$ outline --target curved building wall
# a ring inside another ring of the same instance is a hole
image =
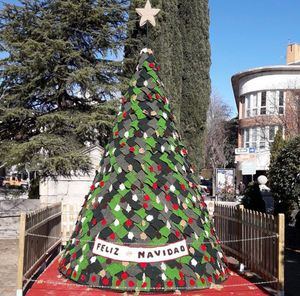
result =
[[[272,71],[254,74],[247,76],[243,78],[239,81],[239,96],[242,96],[248,93],[269,90],[289,90],[300,89],[300,66],[298,73],[292,72]]]
[[[251,171],[251,167],[255,169],[260,174],[269,169],[270,157],[270,149],[274,140],[277,131],[281,129],[286,136],[290,131],[298,128],[297,132],[299,135],[299,121],[300,109],[296,110],[300,105],[299,101],[300,95],[300,66],[279,66],[259,68],[240,73],[232,77],[232,83],[239,114],[239,125],[238,148],[247,148],[253,152],[248,155],[236,155],[237,178],[240,180],[242,175],[250,175],[246,171]],[[296,98],[298,103],[292,102]]]

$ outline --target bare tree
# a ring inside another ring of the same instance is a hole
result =
[[[227,163],[227,158],[225,152],[226,143],[227,139],[226,128],[226,123],[229,120],[231,111],[229,106],[225,103],[219,95],[213,94],[211,96],[210,105],[207,114],[207,124],[205,136],[205,140],[204,159],[206,168],[210,168],[214,170],[219,167],[226,167]]]
[[[257,117],[257,122],[261,125],[276,125],[280,127],[283,131],[285,138],[292,138],[300,133],[300,97],[300,90],[287,90],[284,97],[284,91],[280,91],[279,100],[274,91],[273,95],[269,99],[269,108],[267,116],[263,116]],[[280,99],[282,95],[282,103],[279,103]]]
[[[285,114],[285,115],[281,117],[282,123],[283,128],[284,126],[285,132],[285,136],[288,138],[292,138],[300,134],[300,90],[290,90],[292,91],[287,91],[286,95]]]

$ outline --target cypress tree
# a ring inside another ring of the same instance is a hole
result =
[[[89,171],[89,160],[81,155],[80,150],[88,143],[98,143],[103,146],[107,141],[112,125],[112,119],[116,113],[114,102],[105,103],[108,98],[116,95],[116,87],[119,81],[120,63],[112,61],[112,56],[117,55],[124,44],[125,34],[124,30],[127,19],[127,0],[78,1],[68,0],[30,0],[20,2],[19,6],[6,4],[0,13],[0,48],[9,55],[1,60],[0,141],[0,159],[8,165],[17,165],[39,171],[42,177],[61,175],[68,176],[71,171]]]
[[[156,27],[149,26],[148,34],[146,24],[142,29],[139,25],[139,18],[135,10],[137,8],[145,7],[145,0],[132,0],[130,5],[129,16],[128,35],[125,48],[124,76],[129,79],[135,70],[136,62],[136,58],[142,47],[150,47],[161,62],[161,69],[160,73],[164,82],[165,88],[170,98],[172,107],[174,111],[174,115],[179,123],[180,117],[180,104],[182,84],[181,80],[182,58],[182,48],[180,26],[180,21],[178,17],[179,10],[178,5],[178,0],[170,0],[166,1],[160,0],[151,0],[152,7],[159,8],[161,10],[157,17]]]
[[[271,165],[275,162],[277,158],[280,153],[281,149],[285,146],[285,141],[283,138],[283,134],[282,129],[279,129],[276,133],[273,144],[272,143],[270,161]]]
[[[210,63],[209,24],[209,12],[207,0],[193,0],[189,1],[181,0],[170,0],[166,1],[158,0],[151,0],[152,6],[161,9],[157,19],[157,26],[150,29],[148,44],[154,51],[161,63],[162,68],[161,72],[161,76],[165,84],[166,90],[171,98],[171,102],[181,135],[186,146],[190,147],[190,156],[193,163],[198,170],[201,166],[201,162],[203,153],[203,137],[210,94],[210,79],[209,75]],[[146,28],[139,28],[138,19],[135,8],[145,6],[145,0],[131,0],[130,23],[128,31],[128,37],[125,49],[125,76],[130,77],[130,73],[134,70],[136,56],[141,47],[146,44]]]
[[[235,117],[225,123],[226,142],[225,143],[225,151],[224,151],[227,163],[226,166],[228,168],[234,168],[235,166],[235,149],[237,146],[237,141],[239,122],[238,117]]]
[[[275,149],[275,140],[272,149],[273,160],[271,162],[268,174],[272,196],[274,197],[275,205],[275,213],[285,213],[286,215],[287,222],[290,222],[294,210],[300,209],[300,138],[299,136],[288,141],[283,144],[281,139],[277,142],[276,147],[282,147],[278,149],[274,155]]]
[[[203,139],[205,128],[206,116],[208,108],[211,89],[211,85],[209,72],[211,63],[210,56],[209,29],[209,13],[208,0],[179,0],[179,12],[181,24],[180,26],[182,35],[183,55],[184,60],[182,72],[182,88],[180,113],[181,131],[185,145],[190,148],[190,158],[198,170],[201,166],[203,151]]]

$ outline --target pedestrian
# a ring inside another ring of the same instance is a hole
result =
[[[238,184],[239,194],[242,195],[243,195],[245,190],[245,186],[246,187],[244,183],[242,182],[244,181],[240,181],[239,186]]]

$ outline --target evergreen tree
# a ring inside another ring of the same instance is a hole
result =
[[[227,161],[226,166],[228,168],[234,168],[235,166],[235,149],[237,146],[238,130],[239,126],[239,122],[238,117],[235,117],[225,123],[225,127],[226,139],[224,150],[226,161]]]
[[[139,18],[135,8],[142,8],[145,4],[145,0],[130,0],[129,14],[128,12],[129,17],[127,29],[127,36],[125,45],[124,56],[123,74],[127,79],[127,83],[131,77],[133,72],[135,71],[134,67],[136,67],[136,57],[138,53],[141,48],[145,47],[147,42],[147,26],[140,27],[139,22]],[[126,92],[126,84],[124,90]],[[152,5],[155,2],[151,1]],[[151,28],[152,31],[156,28]]]
[[[183,53],[182,86],[181,100],[180,119],[181,132],[185,145],[190,148],[191,153],[190,156],[192,162],[196,167],[198,171],[202,165],[204,137],[207,110],[208,110],[211,89],[211,85],[209,72],[211,63],[210,56],[209,29],[209,13],[208,0],[179,0],[179,7],[180,25],[182,36]]]
[[[270,165],[270,168],[268,174],[270,182],[270,186],[272,194],[274,198],[275,204],[275,213],[285,213],[287,221],[289,222],[291,218],[292,211],[296,209],[300,209],[300,137],[298,136],[286,142],[283,147],[274,154],[275,148],[273,151],[274,158]],[[282,144],[278,145],[278,146],[282,146]],[[277,138],[279,139],[279,135]]]
[[[128,37],[126,41],[125,51],[124,72],[125,77],[130,79],[132,74],[135,70],[136,62],[136,58],[141,48],[149,45],[150,43],[157,57],[161,62],[161,76],[164,82],[167,93],[168,92],[177,122],[180,120],[180,105],[182,85],[181,79],[182,59],[182,49],[179,14],[178,0],[170,0],[166,1],[160,0],[152,0],[151,3],[153,7],[162,9],[161,10],[157,17],[156,27],[152,27],[147,30],[147,25],[141,28],[139,25],[139,17],[134,9],[144,7],[145,3],[145,0],[132,0],[129,13]]]
[[[87,143],[98,143],[103,145],[107,142],[109,133],[112,127],[112,119],[116,112],[112,102],[104,103],[109,98],[116,95],[116,86],[121,63],[113,62],[110,57],[118,54],[122,47],[125,36],[125,23],[127,19],[127,0],[82,1],[62,0],[23,0],[19,6],[6,4],[0,13],[0,48],[9,55],[1,60],[0,141],[0,159],[8,165],[17,165],[39,171],[42,177],[61,175],[67,176],[74,170],[88,171],[90,162],[80,154],[80,149]]]
[[[266,212],[266,208],[265,203],[260,190],[258,182],[251,182],[247,187],[244,193],[244,196],[242,200],[242,204],[244,205],[246,209],[248,209],[265,213]]]
[[[159,77],[159,66],[150,49],[144,49],[136,71],[122,100],[122,107],[113,130],[113,137],[106,147],[105,157],[101,159],[100,169],[86,197],[78,218],[74,231],[61,257],[59,269],[64,276],[80,284],[121,291],[149,291],[156,292],[180,290],[203,289],[223,282],[229,276],[225,258],[201,194],[200,186],[195,181],[186,150],[179,139],[169,103],[164,90],[162,81]]]
[[[170,96],[175,117],[177,120],[179,130],[185,143],[190,149],[191,153],[190,158],[198,170],[200,168],[203,155],[203,135],[205,127],[207,109],[209,104],[210,90],[210,80],[209,76],[210,60],[209,25],[208,0],[194,0],[190,1],[182,0],[151,0],[152,6],[161,9],[158,19],[156,27],[149,30],[148,37],[148,42],[161,62],[162,68],[161,76],[164,81],[166,89]],[[138,17],[134,8],[145,6],[145,0],[131,0],[130,21],[128,33],[128,37],[125,49],[125,76],[130,77],[135,65],[135,58],[141,46],[147,44],[147,37],[146,28],[139,28],[138,23]]]
[[[278,155],[279,155],[280,151],[284,146],[285,144],[285,140],[284,142],[283,136],[282,129],[279,129],[276,134],[274,140],[274,141],[271,148],[271,158],[270,160],[271,164],[275,162]]]

